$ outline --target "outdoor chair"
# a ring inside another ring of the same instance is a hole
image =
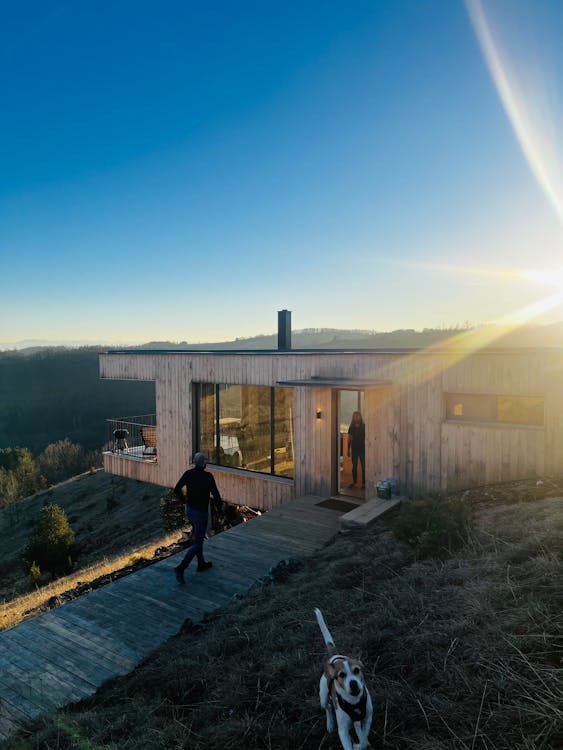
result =
[[[143,455],[147,455],[156,456],[157,452],[157,430],[156,426],[142,426],[140,429],[140,435],[143,442]]]

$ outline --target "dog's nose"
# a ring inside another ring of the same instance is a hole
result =
[[[353,679],[350,683],[350,690],[351,694],[355,696],[358,695],[360,691],[360,687],[358,682],[354,680]]]

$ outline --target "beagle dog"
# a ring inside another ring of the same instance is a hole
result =
[[[319,694],[321,707],[326,711],[326,720],[327,732],[334,732],[335,718],[340,740],[344,750],[365,750],[368,746],[368,737],[372,720],[372,701],[364,682],[361,661],[336,653],[335,645],[320,610],[316,607],[315,614],[328,651],[328,657],[324,664],[324,671],[320,679]]]

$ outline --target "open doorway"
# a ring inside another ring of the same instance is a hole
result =
[[[365,496],[365,427],[363,423],[365,408],[365,396],[364,391],[354,390],[340,390],[336,392],[337,402],[337,449],[336,454],[338,458],[337,484],[338,494],[364,499]]]

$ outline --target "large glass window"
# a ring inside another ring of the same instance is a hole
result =
[[[274,473],[283,476],[293,477],[294,467],[293,436],[293,389],[285,388],[274,388]]]
[[[197,449],[206,455],[211,462],[216,462],[215,438],[216,408],[215,387],[210,384],[201,384],[199,391],[198,414],[196,443]]]
[[[195,385],[194,398],[196,409],[195,441],[197,449],[205,454],[209,461],[218,465],[235,467],[262,473],[293,477],[294,469],[293,446],[293,389],[258,386],[226,385],[202,383]]]
[[[544,397],[510,396],[502,396],[483,394],[446,394],[446,418],[449,420],[505,423],[540,426],[544,425]]]

